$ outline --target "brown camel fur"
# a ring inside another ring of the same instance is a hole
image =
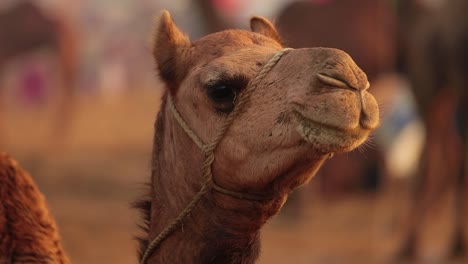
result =
[[[57,113],[53,137],[59,136],[63,135],[70,119],[73,107],[73,94],[76,78],[78,62],[78,58],[76,33],[67,19],[62,16],[57,15],[53,17],[43,13],[32,1],[23,1],[6,10],[0,11],[0,56],[0,75],[5,64],[12,59],[38,49],[39,48],[48,48],[56,56],[59,68],[60,87],[62,92]],[[2,134],[4,123],[2,115],[5,110],[2,95],[4,91],[0,86],[0,144],[4,137]]]
[[[308,182],[326,159],[333,153],[349,151],[363,143],[378,124],[378,109],[375,99],[367,92],[368,84],[367,78],[346,53],[336,49],[313,48],[288,51],[254,90],[245,108],[231,126],[215,151],[215,158],[212,168],[214,182],[228,190],[271,197],[260,201],[240,199],[211,189],[178,228],[153,253],[147,263],[253,263],[259,255],[259,236],[261,228],[269,218],[278,212],[292,190]],[[167,88],[155,126],[152,165],[151,187],[148,196],[137,204],[143,211],[147,233],[141,239],[141,252],[185,207],[201,187],[200,170],[204,155],[175,120],[167,102],[169,93],[174,99],[175,107],[205,144],[213,139],[235,104],[237,97],[272,55],[283,48],[279,41],[279,34],[270,22],[263,18],[256,17],[251,20],[251,31],[228,30],[209,35],[192,42],[176,27],[167,11],[162,14],[156,33],[154,55],[159,74]]]
[[[44,197],[38,189],[30,176],[18,166],[16,162],[4,153],[0,153],[0,263],[70,263],[64,252],[55,222],[47,207]]]

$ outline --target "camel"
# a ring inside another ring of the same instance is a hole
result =
[[[22,170],[14,160],[4,153],[0,153],[0,253],[0,263],[56,263],[65,264],[70,262],[64,252],[55,222],[48,209],[44,197],[37,187],[33,180],[26,172]]]
[[[267,19],[259,17],[251,18],[251,31],[239,30],[227,30],[208,35],[193,42],[177,28],[168,12],[163,11],[157,27],[153,54],[159,75],[166,87],[155,126],[152,160],[152,173],[149,193],[136,204],[143,214],[145,234],[140,238],[140,263],[253,263],[258,257],[260,248],[259,239],[260,230],[269,218],[278,213],[291,191],[308,182],[326,159],[334,153],[350,151],[363,143],[379,123],[377,102],[368,92],[369,85],[366,76],[345,52],[330,48],[283,49],[278,31]]]
[[[144,218],[143,226],[145,233],[140,239],[140,263],[253,263],[259,255],[260,245],[259,238],[260,230],[269,218],[278,213],[291,191],[308,182],[324,162],[335,153],[350,151],[362,144],[379,124],[379,110],[374,98],[368,91],[369,83],[365,74],[344,51],[327,48],[285,49],[280,43],[279,34],[270,21],[261,17],[251,18],[251,30],[227,30],[212,34],[192,42],[177,28],[168,11],[163,11],[157,27],[153,54],[159,75],[166,87],[155,126],[150,187],[147,194],[136,203]],[[43,199],[31,180],[4,154],[0,160],[0,189],[2,212],[6,212],[6,221],[0,222],[1,249],[7,252],[7,261],[13,257],[11,252],[25,253],[30,258],[48,257],[51,263],[64,263],[68,261],[63,252],[53,220],[47,212]],[[14,218],[19,229],[10,227]],[[32,224],[22,226],[23,220]],[[21,235],[26,231],[32,235]]]
[[[21,1],[8,9],[0,11],[0,39],[5,40],[0,43],[0,73],[7,62],[21,55],[27,54],[40,48],[48,48],[56,56],[59,68],[60,83],[63,93],[61,96],[57,112],[56,123],[53,133],[54,139],[57,136],[63,135],[70,119],[73,107],[73,92],[76,79],[78,60],[76,33],[66,18],[58,15],[52,16],[41,11],[33,1]],[[0,86],[0,141],[5,139],[1,132],[4,121],[2,117],[4,103],[2,96],[3,90]]]
[[[462,10],[468,8],[467,1],[440,1],[440,6],[433,8],[421,1],[401,1],[401,56],[403,68],[411,80],[418,107],[426,127],[426,140],[425,153],[421,158],[419,176],[410,225],[409,238],[407,242],[409,251],[419,258],[440,260],[450,257],[457,243],[467,250],[468,246],[468,178],[466,168],[468,164],[468,150],[466,124],[468,98],[466,91],[468,67],[466,65],[468,21]],[[424,237],[437,232],[439,234],[436,243]],[[440,228],[434,229],[434,225]]]

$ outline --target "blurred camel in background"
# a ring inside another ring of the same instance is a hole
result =
[[[59,106],[56,112],[55,126],[53,129],[53,136],[54,140],[63,136],[70,120],[73,106],[73,94],[77,72],[77,45],[76,34],[65,17],[57,15],[53,17],[42,12],[38,6],[31,1],[22,1],[0,12],[0,58],[0,75],[7,62],[19,56],[24,55],[41,48],[47,48],[57,57],[59,82],[61,90]],[[3,133],[6,125],[4,120],[5,102],[5,89],[0,86],[0,142],[5,140]]]
[[[424,122],[426,134],[425,148],[421,158],[414,197],[414,202],[410,217],[409,235],[406,246],[409,253],[425,260],[444,260],[453,254],[456,247],[465,251],[468,247],[468,213],[467,142],[468,86],[468,18],[466,14],[468,7],[468,0],[435,1],[401,1],[399,8],[400,22],[399,32],[400,36],[400,69],[409,76],[419,111]],[[439,239],[430,239],[435,235]]]
[[[392,70],[394,65],[395,46],[394,42],[396,21],[387,0],[373,0],[345,1],[341,0],[329,1],[309,1],[296,1],[284,7],[279,13],[275,22],[287,45],[298,48],[309,46],[317,47],[324,46],[336,47],[342,49],[351,54],[356,61],[362,68],[371,81],[376,79],[379,75]]]

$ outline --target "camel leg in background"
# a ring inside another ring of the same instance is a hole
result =
[[[43,195],[39,190],[30,176],[18,166],[16,162],[4,153],[0,153],[0,263],[56,263],[61,264],[70,263],[64,252],[61,242],[56,224],[48,208]]]
[[[468,125],[465,121],[464,142],[463,156],[462,181],[460,196],[461,201],[460,202],[461,207],[460,220],[461,234],[462,244],[464,251],[466,257],[468,257],[468,129]],[[466,118],[466,114],[464,117]]]
[[[59,84],[61,93],[59,95],[59,100],[55,118],[55,124],[52,133],[52,144],[54,147],[58,147],[62,146],[69,132],[69,128],[72,120],[75,106],[75,93],[78,65],[78,54],[77,33],[72,26],[66,19],[56,19],[55,23],[57,35],[56,46],[59,67],[61,79]]]
[[[456,106],[454,97],[443,93],[436,98],[431,106],[426,122],[427,130],[427,142],[421,168],[421,183],[413,215],[415,235],[415,254],[417,258],[426,261],[447,259],[452,253],[456,239],[457,197],[457,180],[460,170],[461,142],[456,130],[455,120]]]
[[[5,105],[6,103],[4,98],[4,94],[6,93],[4,85],[3,74],[2,67],[0,67],[0,152],[5,149],[6,145],[6,112],[5,114],[6,109]]]

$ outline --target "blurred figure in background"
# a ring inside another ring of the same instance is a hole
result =
[[[51,12],[47,13],[32,1],[16,1],[5,6],[0,11],[0,39],[4,40],[0,44],[0,77],[3,73],[2,70],[10,60],[23,56],[44,48],[50,50],[56,59],[60,90],[61,90],[59,106],[56,112],[55,121],[55,127],[53,131],[53,139],[56,140],[65,133],[64,129],[68,126],[71,116],[73,101],[73,91],[75,87],[77,64],[76,34],[67,18]],[[35,63],[28,63],[23,70],[19,88],[23,90],[23,96],[30,102],[42,101],[45,91],[45,79],[44,72],[40,70]],[[6,128],[4,118],[6,100],[2,98],[7,94],[3,81],[0,83],[0,142],[6,142],[4,132]]]

